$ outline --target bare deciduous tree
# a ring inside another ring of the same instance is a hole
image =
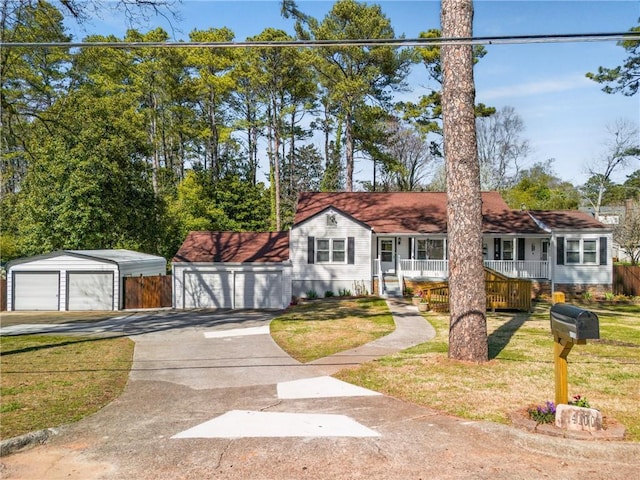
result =
[[[633,161],[640,162],[640,141],[638,137],[638,128],[636,124],[625,119],[619,119],[613,123],[606,126],[607,140],[604,144],[603,152],[599,158],[586,165],[586,169],[591,178],[588,183],[589,188],[583,188],[583,195],[594,209],[596,218],[598,217],[605,190],[614,172],[625,168]]]
[[[384,152],[395,161],[383,167],[382,172],[382,182],[388,190],[399,191],[415,191],[425,186],[428,173],[428,167],[435,161],[424,136],[414,128],[404,126],[399,121],[389,122],[385,130],[388,136],[388,142]]]
[[[525,129],[523,120],[516,112],[513,107],[507,106],[499,110],[491,116],[478,118],[476,123],[479,160],[480,164],[481,186],[482,190],[499,190],[511,186],[519,173],[522,161],[526,158],[530,150],[529,141],[520,137]]]
[[[624,222],[617,226],[614,230],[613,236],[614,242],[618,243],[620,249],[629,259],[632,265],[638,265],[640,262],[640,204],[628,201]]]

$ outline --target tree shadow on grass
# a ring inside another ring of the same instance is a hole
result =
[[[514,335],[525,322],[531,318],[531,313],[515,312],[511,318],[491,333],[488,337],[488,355],[490,360],[496,358],[506,347]]]

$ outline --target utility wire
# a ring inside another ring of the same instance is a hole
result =
[[[606,41],[640,41],[640,32],[617,32],[615,33],[555,34],[507,36],[466,37],[446,38],[380,39],[345,40],[307,40],[271,41],[213,42],[56,42],[0,42],[0,48],[94,48],[221,48],[244,48],[269,47],[273,48],[286,47],[352,47],[356,46],[365,47],[385,46],[402,47],[437,46],[450,45],[495,45],[518,44],[553,43],[597,42]]]

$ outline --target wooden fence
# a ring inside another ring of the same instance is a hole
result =
[[[156,276],[124,277],[123,287],[124,297],[124,309],[130,309],[151,308],[172,307],[172,275]]]
[[[7,309],[7,280],[3,278],[0,278],[0,311],[6,311]]]
[[[613,265],[613,289],[615,294],[633,296],[640,296],[640,266],[635,266]]]

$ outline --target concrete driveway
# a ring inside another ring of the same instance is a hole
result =
[[[640,470],[640,444],[584,441],[544,436],[493,423],[462,420],[337,381],[329,376],[337,370],[428,340],[434,333],[413,307],[389,301],[397,326],[396,332],[369,345],[303,366],[281,351],[267,333],[272,314],[261,312],[173,312],[129,318],[126,322],[96,325],[101,334],[124,332],[136,341],[134,364],[125,394],[96,414],[61,430],[44,445],[1,458],[0,475],[8,479],[360,479],[514,479],[599,479],[636,479]]]

